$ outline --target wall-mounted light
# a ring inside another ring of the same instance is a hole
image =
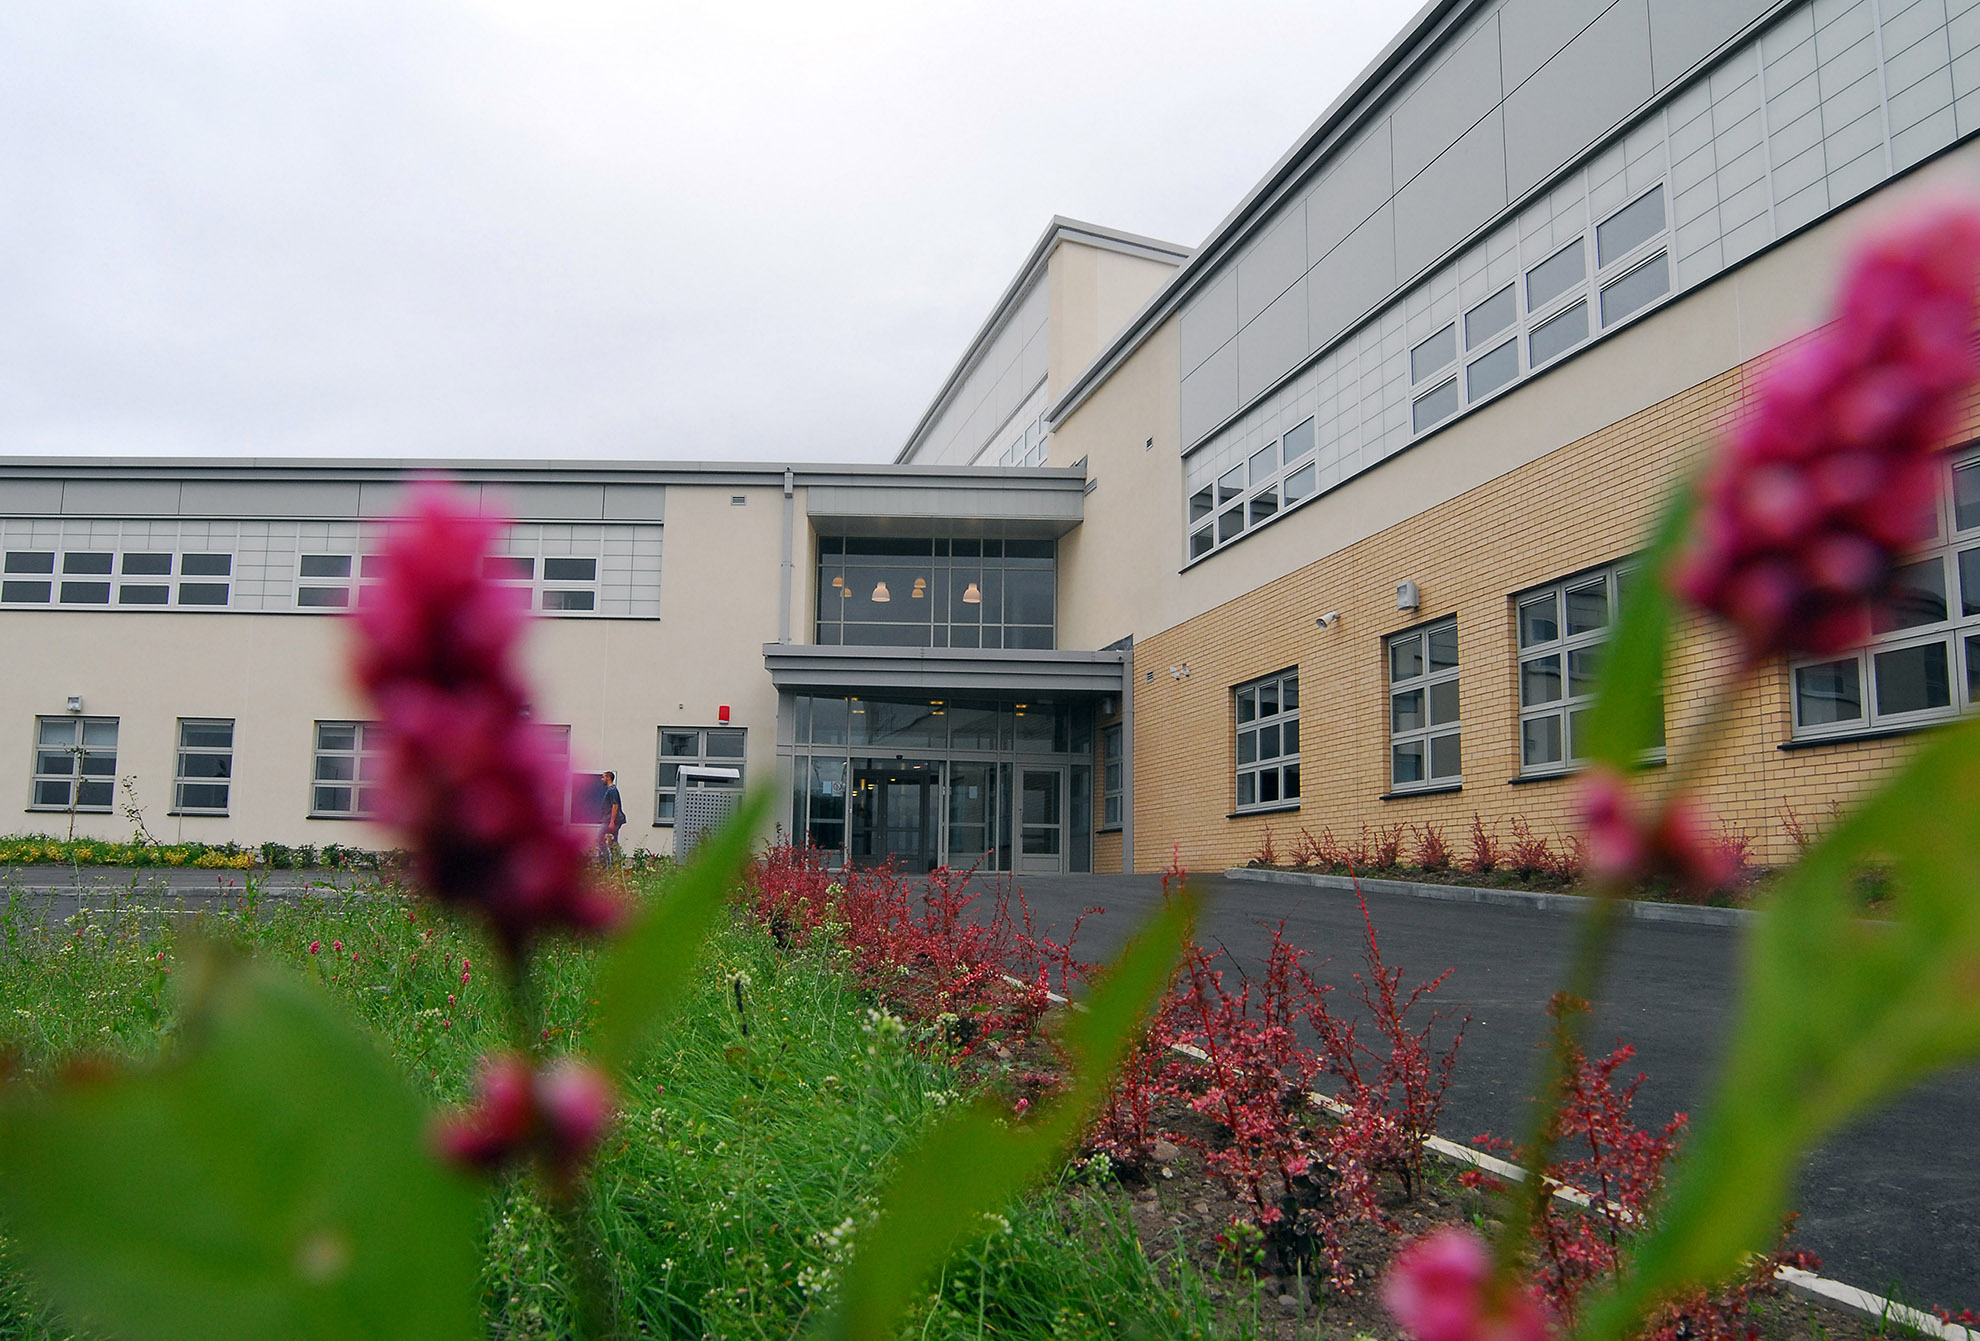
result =
[[[1419,609],[1421,603],[1420,590],[1415,580],[1405,579],[1398,582],[1396,589],[1397,601],[1397,610],[1402,611]]]
[[[79,695],[68,695],[66,702],[66,711],[71,714],[80,715],[83,710],[83,698]]]
[[[892,599],[885,580],[877,581],[870,598],[875,603],[889,603]]]
[[[983,601],[980,589],[976,582],[970,582],[966,587],[962,599],[964,604],[978,605]]]
[[[1341,617],[1338,611],[1330,611],[1316,618],[1316,626],[1325,629],[1330,629],[1339,623]]]
[[[1189,677],[1190,671],[1187,663],[1183,663],[1178,666],[1174,666],[1170,667],[1170,673],[1173,679],[1178,680]]]

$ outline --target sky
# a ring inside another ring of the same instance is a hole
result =
[[[67,0],[0,11],[0,456],[43,455],[878,461],[891,460],[1053,213],[1192,245],[1198,244],[1411,16],[1418,0],[1230,0],[1220,3],[618,3],[601,0],[241,0],[237,3]]]

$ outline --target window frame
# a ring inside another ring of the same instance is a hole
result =
[[[170,815],[229,816],[232,794],[232,767],[237,720],[229,718],[178,718],[175,753],[175,772]],[[187,727],[216,727],[224,724],[228,730],[228,744],[224,747],[205,745],[188,745]],[[201,758],[221,758],[225,760],[225,772],[223,777],[190,776],[187,772],[188,757]],[[220,787],[226,795],[219,806],[187,805],[184,791],[188,787]]]
[[[1231,687],[1232,729],[1233,816],[1297,809],[1301,805],[1299,736],[1298,665]],[[1269,714],[1260,712],[1262,691],[1270,689],[1279,707]],[[1274,753],[1268,757],[1261,753],[1266,731],[1274,732]],[[1275,793],[1269,800],[1259,799],[1267,788],[1262,780],[1269,775],[1273,780],[1271,788]],[[1285,730],[1290,725],[1295,748],[1285,749]],[[1245,736],[1252,736],[1252,759],[1245,759]],[[1245,800],[1247,778],[1251,779],[1251,800]],[[1250,715],[1246,716],[1246,695],[1252,696]]]
[[[1945,618],[1876,632],[1866,644],[1840,656],[1804,656],[1787,659],[1786,668],[1790,744],[1849,739],[1914,729],[1955,720],[1980,705],[1980,700],[1980,567],[1976,567],[1972,614],[1968,614],[1959,557],[1972,552],[1980,566],[1980,445],[1970,444],[1945,456],[1933,517],[1934,531],[1908,552],[1905,567],[1935,561],[1939,562],[1945,599]],[[1945,705],[1889,712],[1879,710],[1879,656],[1937,644],[1945,648],[1949,699]],[[1838,722],[1807,723],[1800,679],[1803,672],[1826,666],[1853,666],[1857,684],[1857,716]],[[1975,491],[1972,524],[1959,527],[1958,482],[1963,472],[1970,472]]]
[[[377,812],[364,806],[367,792],[379,785],[381,772],[365,768],[368,761],[382,768],[384,746],[382,725],[376,722],[344,719],[319,719],[312,723],[313,731],[310,778],[310,807],[307,814],[310,819],[365,820],[374,818]],[[324,727],[353,727],[353,748],[327,747],[322,744]],[[350,793],[350,807],[343,809],[319,806],[320,792],[326,788],[347,787]],[[353,761],[349,778],[323,778],[320,762],[326,758],[348,758]]]
[[[735,785],[740,789],[747,784],[747,727],[731,724],[659,726],[656,744],[656,762],[653,828],[672,828],[676,824],[679,786],[665,783],[668,768],[672,765],[677,780],[679,767],[734,767],[739,774]],[[734,756],[711,754],[708,747],[711,733],[736,736],[740,750]],[[668,735],[683,736],[695,733],[697,754],[691,755],[667,752]]]
[[[1453,614],[1425,622],[1383,638],[1384,671],[1386,683],[1386,714],[1389,727],[1388,793],[1394,795],[1450,790],[1463,786],[1462,753],[1461,645],[1457,641],[1457,616]],[[1413,744],[1422,746],[1423,776],[1411,781],[1398,781],[1396,774],[1398,748]],[[1400,696],[1412,693],[1422,694],[1421,725],[1403,730],[1396,727],[1396,701]],[[1460,765],[1455,773],[1440,775],[1434,774],[1434,742],[1447,738],[1456,739]],[[1432,722],[1433,691],[1448,683],[1458,698],[1458,715],[1445,722]],[[1419,645],[1419,672],[1399,679],[1395,674],[1395,651],[1413,641]],[[1450,666],[1434,669],[1430,649],[1432,637],[1449,632],[1455,653]]]
[[[1514,653],[1514,698],[1517,716],[1515,740],[1518,751],[1518,780],[1570,775],[1586,765],[1586,757],[1575,754],[1574,719],[1594,705],[1600,665],[1589,671],[1587,692],[1574,693],[1573,654],[1606,647],[1618,624],[1624,587],[1637,570],[1637,561],[1632,557],[1585,569],[1559,579],[1520,590],[1510,597]],[[1570,592],[1584,590],[1598,581],[1603,584],[1606,606],[1605,621],[1600,627],[1573,634],[1568,631],[1566,598]],[[1527,723],[1551,717],[1558,720],[1560,758],[1529,764],[1526,749]],[[1525,697],[1526,665],[1551,658],[1557,659],[1560,693],[1554,698],[1528,705]],[[1554,600],[1555,637],[1530,644],[1524,643],[1523,610],[1548,595]],[[1660,762],[1667,756],[1661,734],[1657,745],[1644,753],[1645,762]]]
[[[1186,567],[1239,540],[1251,531],[1268,524],[1319,495],[1316,415],[1307,415],[1260,445],[1249,450],[1212,480],[1185,496],[1184,542]],[[1255,469],[1267,452],[1274,454],[1269,470]]]
[[[118,751],[120,747],[120,717],[92,715],[45,714],[36,716],[32,750],[28,811],[87,814],[108,814],[114,810]],[[72,744],[50,746],[44,742],[47,725],[74,726]],[[69,755],[70,767],[64,772],[44,771],[44,760],[59,752]],[[64,785],[67,799],[60,802],[45,802],[40,799],[44,785]],[[104,786],[106,799],[100,804],[82,802],[82,788],[92,785]],[[108,726],[111,739],[108,745],[88,741],[89,728]],[[86,766],[93,756],[100,759],[108,755],[109,772],[93,771]]]
[[[1124,827],[1125,765],[1124,748],[1125,722],[1115,722],[1101,727],[1098,736],[1100,751],[1101,789],[1102,798],[1100,832],[1118,831]]]

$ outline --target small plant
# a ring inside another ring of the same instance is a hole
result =
[[[1409,826],[1402,824],[1377,828],[1366,849],[1368,866],[1373,870],[1390,871],[1398,869],[1402,863],[1402,848]]]
[[[1464,870],[1476,875],[1489,875],[1498,869],[1501,861],[1501,853],[1493,834],[1486,826],[1478,813],[1475,811],[1468,836],[1468,851],[1464,863]]]
[[[1263,840],[1251,858],[1250,865],[1266,867],[1276,867],[1279,863],[1279,855],[1275,847],[1272,829],[1268,821],[1264,828]]]
[[[1419,835],[1415,853],[1415,865],[1426,872],[1440,872],[1449,870],[1453,863],[1453,855],[1439,828],[1434,823],[1425,822],[1419,828]]]
[[[1522,816],[1513,816],[1510,821],[1512,839],[1505,849],[1504,862],[1515,875],[1523,879],[1531,879],[1537,876],[1553,873],[1558,862],[1549,841],[1544,835],[1535,834],[1527,821]]]

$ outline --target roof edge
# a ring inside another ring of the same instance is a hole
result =
[[[1149,259],[1174,261],[1185,265],[1193,253],[1189,247],[1060,215],[1053,216],[942,384],[893,460],[900,465],[920,446],[924,434],[953,399],[961,384],[980,362],[990,343],[999,335],[1036,282],[1042,278],[1051,253],[1062,240]]]

